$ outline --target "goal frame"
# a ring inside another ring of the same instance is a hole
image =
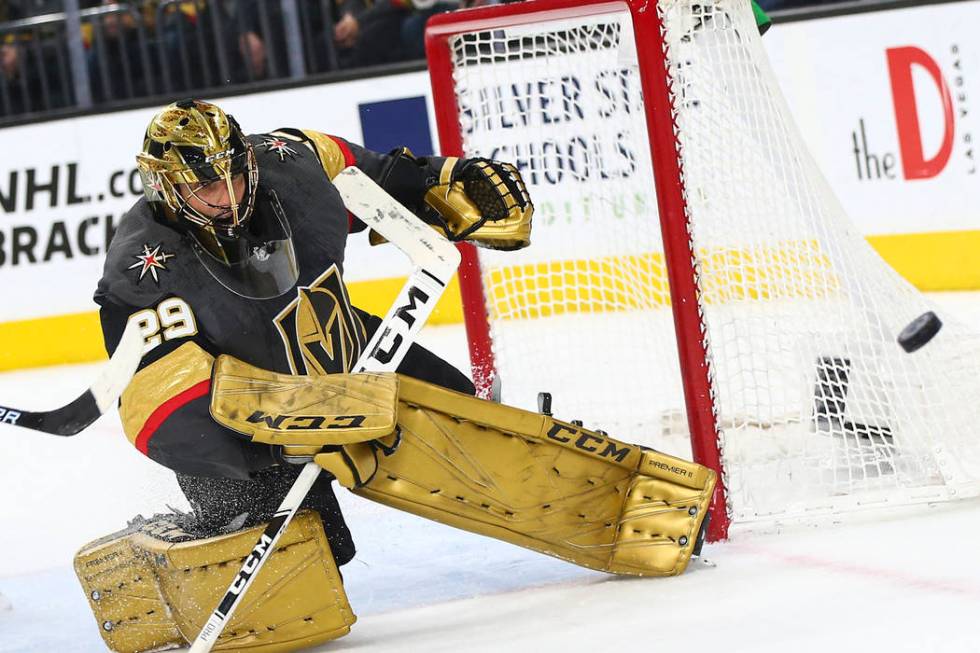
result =
[[[694,460],[716,471],[720,479],[712,503],[712,518],[708,532],[709,541],[726,540],[730,523],[725,494],[725,471],[723,467],[708,352],[697,281],[699,275],[688,222],[689,215],[683,189],[683,173],[669,88],[670,84],[662,22],[655,3],[644,0],[627,0],[587,2],[580,0],[531,0],[524,2],[462,10],[434,16],[427,25],[425,41],[441,153],[446,156],[465,156],[453,79],[449,39],[458,34],[484,29],[514,27],[536,21],[584,17],[628,10],[632,18],[640,81],[644,96],[644,108],[663,243],[683,390]],[[470,244],[459,244],[462,260],[458,274],[473,376],[479,396],[488,398],[497,375],[478,251]]]

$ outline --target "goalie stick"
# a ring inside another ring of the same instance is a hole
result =
[[[142,357],[144,342],[137,325],[134,321],[129,321],[114,353],[103,367],[99,376],[87,391],[65,406],[48,411],[32,411],[6,406],[0,406],[0,424],[8,424],[60,436],[74,436],[96,421],[104,412],[115,405],[133,377]]]
[[[333,181],[348,209],[409,256],[414,268],[407,282],[351,371],[394,372],[424,324],[459,264],[460,254],[454,245],[441,234],[430,228],[357,168],[347,167]],[[215,610],[190,648],[190,653],[207,653],[212,648],[246,592],[295,514],[321,471],[318,464],[307,462]]]

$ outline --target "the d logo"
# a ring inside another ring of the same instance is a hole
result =
[[[954,133],[954,112],[950,91],[935,60],[920,48],[908,46],[886,50],[904,177],[908,179],[923,179],[933,177],[940,173],[949,160],[952,149]],[[938,152],[927,160],[923,151],[921,127],[917,107],[912,72],[914,66],[920,66],[929,74],[935,84],[941,98],[944,117],[944,129],[943,138]]]

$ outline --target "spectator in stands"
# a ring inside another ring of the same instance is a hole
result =
[[[234,17],[238,38],[237,47],[250,78],[259,79],[289,74],[289,66],[284,24],[280,2],[270,3],[259,0],[238,0]],[[370,5],[370,0],[339,0],[329,3],[329,13],[324,15],[320,0],[296,0],[303,40],[309,45],[304,53],[307,72],[329,71],[333,66],[334,55],[351,46],[349,38],[339,39],[335,27],[345,20],[348,27],[352,17],[361,15]]]
[[[87,0],[97,5],[124,5],[125,11],[106,14],[83,23],[83,34],[88,52],[89,73],[94,98],[97,102],[150,95],[164,91],[171,93],[203,87],[216,78],[216,71],[205,71],[201,63],[206,60],[201,51],[201,42],[211,44],[210,36],[203,40],[195,38],[194,30],[200,21],[206,19],[207,8],[202,0],[163,5],[159,0]],[[97,21],[101,30],[102,40],[96,39],[95,25]],[[164,69],[168,83],[164,86]]]
[[[11,42],[4,42],[0,47],[0,70],[7,79],[13,79],[17,73],[19,68],[19,50],[15,44]]]
[[[70,102],[69,80],[62,78],[62,72],[57,62],[60,32],[50,27],[36,27],[23,29],[0,36],[0,115],[11,115],[65,106]],[[63,0],[9,0],[0,3],[0,23],[15,21],[42,15],[61,13]]]
[[[341,66],[351,68],[424,58],[424,28],[427,20],[434,14],[459,8],[459,0],[378,0],[374,5],[359,13],[346,13],[336,25],[335,36],[341,60]]]
[[[273,53],[279,49],[278,45],[284,45],[283,39],[277,37],[282,28],[281,6],[278,2],[271,10],[262,0],[239,0],[234,12],[234,23],[237,34],[237,48],[250,77],[254,79],[264,79],[271,73],[268,63],[270,53],[267,43],[271,43]]]
[[[134,10],[130,10],[126,1],[104,0],[91,0],[85,4],[95,6],[120,4],[124,6],[123,13],[109,13],[97,16],[83,23],[83,39],[87,52],[87,62],[93,99],[98,102],[149,95],[148,82],[144,74],[144,55],[139,42],[138,26],[141,16]]]
[[[23,112],[22,104],[16,84],[19,68],[19,51],[16,44],[9,42],[1,42],[0,47],[0,116],[10,115]],[[18,97],[13,97],[16,93]]]
[[[216,66],[206,67],[204,62],[216,62],[213,49],[227,46],[214,41],[214,30],[211,24],[213,8],[218,2],[201,0],[162,5],[158,0],[152,0],[144,4],[144,18],[152,32],[155,46],[151,59],[162,59],[159,64],[160,76],[166,72],[168,82],[167,91],[171,93],[227,83]],[[197,38],[199,31],[207,38]]]
[[[360,11],[349,11],[343,14],[334,29],[334,36],[338,49],[338,59],[342,68],[354,68],[387,63],[403,60],[400,31],[401,24],[408,11],[395,0],[379,0]]]
[[[447,0],[402,0],[406,2],[413,1],[415,10],[409,12],[403,21],[401,27],[401,42],[407,60],[425,59],[424,38],[425,26],[428,19],[435,14],[460,9],[460,3]]]

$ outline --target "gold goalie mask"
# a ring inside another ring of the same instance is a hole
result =
[[[211,275],[229,290],[245,297],[262,299],[279,296],[293,287],[299,275],[288,223],[277,197],[271,192],[262,194],[258,185],[259,174],[254,152],[235,119],[213,104],[195,100],[182,100],[166,107],[152,119],[147,129],[142,150],[136,158],[146,197],[162,221],[191,238],[198,258]],[[255,209],[261,199],[262,210]]]

